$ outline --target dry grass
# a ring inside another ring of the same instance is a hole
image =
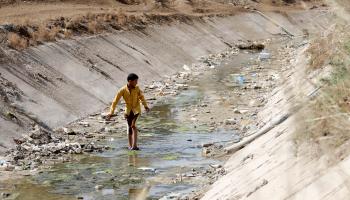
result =
[[[50,29],[45,27],[45,25],[40,25],[38,31],[35,32],[35,36],[34,36],[37,41],[45,42],[50,41],[55,41],[58,33],[60,31],[58,27],[54,27]]]
[[[193,17],[185,15],[173,14],[172,15],[166,14],[144,14],[140,15],[134,14],[126,14],[122,9],[114,12],[100,13],[89,13],[85,15],[76,16],[72,18],[64,18],[64,17],[51,20],[39,25],[34,23],[26,22],[26,25],[19,25],[15,27],[12,33],[17,35],[13,38],[15,36],[11,36],[11,42],[8,43],[10,47],[19,50],[29,46],[33,46],[50,41],[54,41],[58,38],[69,38],[73,35],[96,34],[106,31],[117,30],[125,30],[144,29],[147,24],[167,24],[178,21],[188,22],[194,18],[201,18],[198,16]],[[20,45],[23,41],[27,41],[27,45],[25,47]],[[17,43],[13,42],[17,40]]]
[[[97,21],[92,21],[88,22],[87,26],[88,32],[94,34],[98,32],[98,25]]]
[[[17,34],[15,33],[12,33],[8,34],[8,43],[11,48],[18,50],[22,50],[28,47],[28,41],[24,38],[23,38]]]
[[[350,140],[350,57],[348,56],[350,52],[350,36],[346,30],[341,29],[334,33],[323,38],[317,40],[310,46],[309,53],[311,53],[311,60],[310,65],[312,69],[317,69],[327,65],[331,67],[331,72],[329,76],[320,80],[320,84],[322,88],[319,95],[314,99],[308,102],[300,114],[299,118],[304,119],[299,122],[300,127],[295,136],[295,139],[298,144],[310,144],[318,149],[315,151],[320,155],[332,152],[345,143]]]
[[[62,31],[65,38],[70,38],[72,36],[72,32],[71,31],[67,29],[63,29]]]
[[[310,67],[314,69],[320,68],[325,66],[330,60],[332,54],[333,56],[335,49],[329,47],[334,47],[335,42],[333,33],[328,35],[324,37],[321,37],[312,43],[307,51],[308,54],[309,52],[310,58]]]

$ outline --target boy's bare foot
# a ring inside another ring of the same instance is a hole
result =
[[[131,150],[139,151],[140,149],[138,147],[135,147],[131,148]]]

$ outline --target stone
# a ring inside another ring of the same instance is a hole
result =
[[[5,198],[7,198],[11,196],[11,193],[3,192],[1,194],[2,199]]]
[[[155,89],[157,87],[153,84],[146,87],[150,89]]]
[[[203,148],[202,150],[202,154],[205,156],[207,156],[211,151],[207,148]]]
[[[76,135],[76,132],[73,132],[75,131],[69,128],[64,127],[63,130],[65,134],[70,135]]]
[[[237,124],[237,123],[236,119],[231,119],[233,118],[229,119],[226,119],[225,122],[226,125],[233,125]]]
[[[82,122],[78,122],[78,124],[83,125],[85,127],[89,127],[91,125],[87,122],[81,121]]]
[[[254,85],[253,88],[254,89],[262,89],[262,86],[258,85]]]
[[[147,172],[151,172],[155,173],[156,171],[156,169],[154,168],[144,167],[140,167],[137,169]]]
[[[171,193],[171,194],[164,196],[158,200],[173,200],[178,199],[182,196],[181,195],[180,193]]]
[[[197,177],[192,173],[187,173],[182,176],[186,177]]]
[[[52,139],[51,134],[52,136],[51,132],[37,125],[33,128],[35,129],[29,133],[29,136],[32,140],[33,138],[32,143],[37,144],[45,144],[49,143]]]
[[[94,138],[95,137],[93,133],[89,133],[85,135],[85,138]]]
[[[220,168],[223,166],[219,164],[210,164],[209,166],[215,169]]]
[[[7,163],[7,161],[5,160],[0,159],[0,166],[1,166]]]
[[[248,43],[246,44],[241,44],[237,45],[237,48],[243,50],[263,50],[265,47],[265,45],[260,43]]]
[[[4,171],[13,171],[15,168],[15,166],[8,163],[9,164],[5,164],[4,167]]]
[[[206,143],[201,145],[203,146],[201,147],[209,147],[215,144],[211,143]]]
[[[240,110],[236,108],[232,111],[237,114],[241,114]]]
[[[105,113],[101,113],[100,115],[102,119],[105,119],[109,113],[107,112],[103,112]]]
[[[271,56],[271,54],[267,52],[261,52],[259,55],[259,59],[262,60],[266,60],[270,58]]]
[[[96,185],[95,188],[96,190],[100,190],[103,189],[103,185]]]
[[[191,71],[190,70],[189,66],[185,65],[183,65],[183,69],[187,71]]]

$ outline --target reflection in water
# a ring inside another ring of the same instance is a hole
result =
[[[128,165],[130,166],[137,167],[138,166],[137,163],[137,153],[130,153],[128,157]]]
[[[150,161],[148,157],[140,156],[139,156],[138,152],[134,151],[130,151],[129,153],[128,151],[128,166],[134,168],[142,167],[145,166],[149,166],[151,165]]]
[[[132,200],[143,200],[147,199],[151,186],[147,185],[146,187],[140,188],[130,188],[129,191],[129,199]]]

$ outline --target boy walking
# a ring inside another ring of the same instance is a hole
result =
[[[137,134],[138,134],[136,125],[136,121],[138,117],[139,117],[141,113],[141,109],[140,102],[141,101],[147,112],[150,110],[145,99],[142,91],[137,85],[138,81],[138,77],[135,73],[130,73],[127,78],[128,83],[118,91],[112,103],[109,114],[107,115],[106,119],[109,120],[113,114],[116,106],[122,96],[126,104],[124,116],[127,121],[128,127],[128,132],[129,150],[139,150],[137,143]]]

